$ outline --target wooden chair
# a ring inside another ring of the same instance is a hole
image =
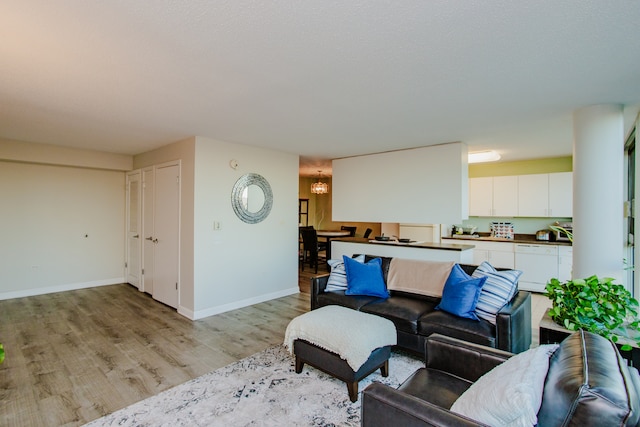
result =
[[[349,237],[355,237],[355,235],[357,228],[356,226],[341,226],[341,230],[345,231],[349,231],[350,233]]]
[[[301,268],[303,272],[306,261],[309,262],[310,267],[315,267],[315,273],[318,273],[319,252],[325,250],[326,250],[326,243],[318,241],[317,232],[314,228],[303,228],[301,227],[299,231],[302,238],[303,248],[302,247]]]

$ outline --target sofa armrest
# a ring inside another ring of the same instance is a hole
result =
[[[415,397],[381,383],[372,383],[362,392],[361,427],[374,427],[401,426],[405,427],[424,426],[484,426],[484,425]]]
[[[426,367],[429,369],[434,369],[449,373],[472,382],[476,381],[483,375],[512,356],[513,354],[505,351],[485,346],[438,334],[433,334],[426,339],[426,356],[427,354]]]
[[[330,274],[322,274],[324,275],[316,276],[311,278],[311,310],[319,308],[318,305],[317,296],[325,291],[329,275]]]
[[[519,291],[510,302],[503,307],[497,314],[496,321],[496,348],[515,353],[519,353],[528,350],[531,344],[532,335],[531,322],[531,293],[527,291]]]

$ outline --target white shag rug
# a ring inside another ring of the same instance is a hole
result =
[[[389,363],[389,377],[382,377],[379,370],[359,382],[359,400],[353,404],[349,399],[346,384],[308,365],[304,366],[302,373],[296,374],[294,368],[294,359],[283,346],[278,345],[170,389],[86,424],[91,427],[102,426],[360,426],[361,391],[373,381],[380,382],[396,387],[425,363],[421,359],[393,350]]]

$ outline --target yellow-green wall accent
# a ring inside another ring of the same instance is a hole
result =
[[[550,173],[561,172],[568,172],[572,171],[572,157],[563,157],[539,159],[505,162],[473,164],[469,164],[468,174],[470,178],[496,176],[503,176]]]

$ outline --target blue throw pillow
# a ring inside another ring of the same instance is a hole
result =
[[[476,320],[479,320],[475,312],[476,307],[482,288],[486,281],[487,277],[475,278],[471,277],[461,268],[459,264],[455,264],[450,273],[444,286],[442,298],[436,309],[445,311],[460,317]]]
[[[379,258],[374,258],[365,264],[357,261],[346,256],[342,256],[347,276],[347,289],[344,295],[363,295],[384,298],[388,298],[389,294],[385,285],[381,266],[383,261]]]

